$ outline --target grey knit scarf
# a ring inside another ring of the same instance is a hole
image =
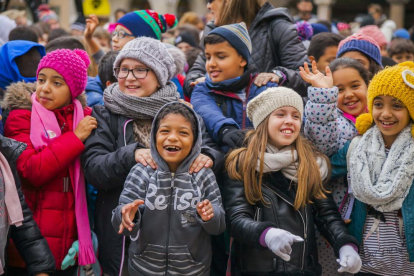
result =
[[[375,125],[364,134],[353,151],[350,156],[349,166],[351,185],[355,198],[374,207],[377,211],[384,212],[388,212],[401,209],[403,202],[408,194],[412,185],[414,177],[414,141],[411,135],[411,124],[402,130],[392,145],[387,156],[385,148],[385,144],[380,131],[376,125]]]
[[[136,120],[137,119],[153,119],[161,107],[168,103],[179,100],[180,96],[174,83],[173,84],[170,80],[166,85],[158,90],[148,97],[139,97],[127,95],[120,91],[118,83],[115,83],[106,88],[103,94],[104,104],[112,113],[122,115],[128,118]]]

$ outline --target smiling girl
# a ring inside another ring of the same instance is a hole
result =
[[[26,201],[33,212],[33,217],[38,224],[42,234],[46,239],[55,259],[57,275],[72,275],[77,267],[73,267],[65,271],[61,270],[62,261],[74,241],[79,240],[79,265],[85,265],[95,263],[95,257],[91,240],[86,202],[84,177],[79,158],[85,147],[83,143],[97,126],[97,120],[90,116],[91,112],[90,108],[85,108],[86,102],[83,93],[87,80],[87,68],[90,62],[87,53],[81,50],[56,50],[46,55],[40,62],[37,71],[36,91],[29,97],[21,97],[26,101],[25,106],[31,106],[30,110],[22,109],[12,110],[8,118],[5,130],[6,136],[28,145],[17,160],[17,170],[22,180],[22,186]]]
[[[247,107],[247,113],[255,128],[246,134],[247,146],[233,151],[228,156],[226,166],[228,173],[222,194],[230,233],[234,240],[234,275],[321,275],[321,268],[318,262],[314,225],[315,224],[332,246],[340,264],[339,272],[359,272],[360,260],[358,256],[358,242],[349,234],[332,198],[323,187],[323,181],[328,178],[330,169],[327,158],[315,150],[309,142],[300,135],[303,110],[302,98],[292,89],[278,87],[268,89],[252,100]]]
[[[349,230],[362,243],[360,255],[362,260],[362,275],[412,275],[414,268],[414,239],[413,214],[414,194],[412,190],[414,177],[414,164],[413,160],[414,150],[413,127],[412,123],[414,116],[414,62],[406,62],[385,69],[375,76],[369,86],[367,96],[369,113],[359,116],[356,121],[356,127],[362,135],[349,142],[335,155],[331,157],[334,177],[349,173],[349,182],[355,197]]]

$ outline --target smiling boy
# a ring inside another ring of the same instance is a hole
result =
[[[156,170],[141,164],[134,166],[129,174],[119,200],[119,206],[113,211],[112,222],[114,229],[120,234],[131,237],[132,243],[129,250],[129,271],[131,275],[200,275],[204,276],[210,275],[211,252],[210,235],[218,235],[225,231],[225,217],[220,192],[213,173],[211,169],[205,168],[197,173],[189,174],[189,167],[200,152],[202,143],[201,130],[197,116],[191,108],[181,103],[173,102],[162,107],[154,119],[151,135],[151,154],[158,165]]]
[[[204,39],[206,62],[206,69],[207,73],[205,82],[197,84],[194,89],[191,100],[194,109],[204,120],[206,127],[211,137],[222,146],[233,148],[239,147],[242,143],[244,136],[239,130],[254,126],[246,116],[245,108],[248,102],[267,88],[277,86],[277,84],[270,82],[260,88],[253,84],[255,77],[255,68],[248,66],[252,48],[251,42],[245,23],[238,23],[219,27],[210,32]],[[283,84],[283,79],[279,84]]]

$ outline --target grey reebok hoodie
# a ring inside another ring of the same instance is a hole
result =
[[[202,141],[202,136],[199,123],[200,119],[193,110],[185,105],[196,118],[198,134],[195,144],[189,155],[180,165],[175,173],[171,173],[167,164],[161,157],[156,148],[155,138],[156,134],[154,123],[151,132],[151,153],[152,157],[158,165],[158,169],[154,170],[149,166],[145,167],[141,164],[135,165],[131,170],[126,180],[119,202],[119,206],[113,211],[112,222],[114,229],[118,232],[122,219],[121,210],[124,205],[132,202],[137,199],[142,199],[145,203],[141,205],[134,220],[135,225],[130,233],[126,228],[122,234],[131,237],[132,242],[129,248],[129,274],[134,275],[189,275],[193,276],[200,275],[205,276],[210,275],[211,254],[210,235],[218,235],[225,231],[225,216],[220,193],[213,171],[205,168],[197,173],[189,174],[189,167],[200,153]],[[209,222],[203,222],[196,210],[196,204],[206,198],[212,203],[214,210],[214,216]],[[153,122],[157,120],[158,114],[171,102],[160,109]]]

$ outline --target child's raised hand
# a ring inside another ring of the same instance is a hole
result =
[[[90,116],[86,116],[81,120],[74,131],[74,134],[83,142],[89,137],[92,131],[92,130],[96,129],[98,124],[96,118]]]
[[[333,80],[332,73],[328,65],[325,70],[326,75],[325,75],[318,70],[315,61],[312,61],[312,73],[309,69],[309,65],[305,62],[304,67],[300,67],[300,74],[303,80],[309,83],[314,87],[323,88],[332,88],[333,86]]]
[[[198,173],[203,167],[207,168],[211,168],[213,166],[213,162],[211,158],[206,155],[202,154],[199,154],[197,158],[195,159],[190,167],[189,172],[191,175],[193,172]]]
[[[118,233],[120,234],[125,230],[123,229],[128,229],[131,233],[133,225],[135,224],[131,221],[134,219],[136,212],[137,212],[140,205],[144,204],[144,200],[137,200],[139,199],[135,200],[131,203],[127,204],[121,209],[122,217],[122,222],[120,225]]]
[[[149,165],[153,170],[157,169],[157,165],[155,161],[153,159],[151,155],[151,150],[149,149],[139,149],[135,150],[135,159],[137,163],[141,163],[142,165],[147,166]]]
[[[86,19],[86,27],[84,33],[84,37],[88,39],[92,38],[92,36],[95,30],[99,24],[99,20],[97,16],[93,14],[89,15],[89,18]]]
[[[207,221],[211,220],[214,216],[214,210],[210,201],[206,199],[197,204],[197,212],[202,219],[203,221]]]

